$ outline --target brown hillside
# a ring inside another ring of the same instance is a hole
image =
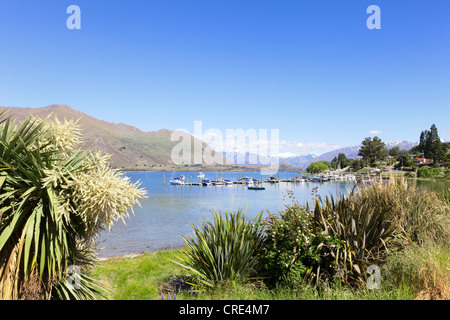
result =
[[[43,119],[49,116],[56,117],[61,120],[68,119],[79,120],[78,124],[80,125],[83,131],[85,143],[83,149],[90,149],[103,151],[111,155],[111,166],[117,168],[140,169],[144,169],[160,165],[172,165],[171,154],[172,149],[178,142],[172,142],[170,138],[172,131],[165,129],[152,132],[144,132],[135,127],[121,123],[110,123],[93,117],[65,105],[52,105],[41,108],[25,108],[9,107],[7,113],[14,119],[21,121],[32,115]],[[0,107],[0,111],[4,111],[5,107]]]

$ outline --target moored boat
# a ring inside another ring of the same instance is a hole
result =
[[[252,178],[248,177],[243,177],[243,179],[242,179],[245,184],[249,185],[253,185],[253,181]]]
[[[226,184],[224,182],[224,180],[217,178],[216,179],[211,181],[212,184],[215,185],[222,185]]]
[[[250,186],[248,187],[247,188],[247,189],[252,190],[265,190],[265,187],[259,186]]]
[[[202,172],[199,172],[197,176],[198,178],[203,179],[205,176],[206,175]]]
[[[323,182],[328,181],[328,177],[327,177],[323,175],[318,175],[320,176],[314,176],[313,175],[312,180],[318,182]]]
[[[185,176],[183,175],[178,176],[180,177],[175,177],[173,172],[172,175],[172,176],[170,180],[170,184],[175,185],[182,185],[186,184],[184,182]]]
[[[225,179],[224,182],[225,185],[232,185],[235,184],[231,181],[227,179]]]
[[[210,186],[212,184],[210,180],[206,179],[203,179],[202,181],[202,185],[205,186]]]

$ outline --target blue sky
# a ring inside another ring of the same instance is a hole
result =
[[[435,123],[442,139],[450,139],[450,1],[380,0],[303,1],[299,0],[130,0],[126,1],[84,0],[59,1],[43,0],[1,0],[0,8],[0,106],[42,107],[52,104],[65,104],[102,120],[126,123],[147,131],[184,128],[192,133],[194,121],[202,120],[204,130],[211,128],[220,129],[279,129],[285,152],[299,153],[321,153],[338,147],[359,144],[365,137],[377,135],[385,141],[398,140],[418,141],[420,132]],[[68,30],[66,8],[73,3],[81,8],[81,30]],[[381,30],[368,30],[366,8],[373,3],[381,8]]]

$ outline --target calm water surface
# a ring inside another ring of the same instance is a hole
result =
[[[134,210],[135,214],[126,219],[126,225],[119,221],[115,225],[110,232],[103,232],[100,237],[100,257],[118,256],[133,253],[150,252],[168,248],[176,248],[185,244],[180,235],[190,235],[192,231],[191,224],[198,225],[202,219],[208,219],[212,217],[215,210],[223,212],[229,210],[236,211],[241,208],[245,210],[247,218],[253,218],[263,210],[266,217],[268,210],[273,213],[284,209],[286,204],[292,203],[292,199],[288,199],[288,190],[292,191],[296,201],[303,204],[312,200],[311,192],[313,187],[318,187],[318,194],[323,195],[341,193],[353,187],[354,182],[335,182],[315,183],[311,182],[295,183],[282,182],[274,184],[264,183],[265,190],[247,190],[244,185],[220,186],[184,186],[170,185],[169,181],[172,174],[168,172],[131,172],[126,174],[133,181],[141,181],[141,187],[146,189],[148,193],[148,198],[141,201],[141,207],[136,206]],[[255,172],[223,172],[224,179],[235,181],[244,174],[246,176],[255,177]],[[198,181],[197,172],[187,172],[183,174],[193,181]],[[216,175],[220,177],[223,173],[209,172],[204,172],[208,179],[215,179]],[[296,172],[279,172],[279,179],[285,179],[287,174],[293,176]]]

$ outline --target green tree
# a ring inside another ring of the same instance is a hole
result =
[[[341,153],[338,155],[337,162],[339,163],[341,168],[344,168],[348,166],[349,165],[349,161],[346,156],[345,154]]]
[[[398,167],[410,167],[414,165],[414,162],[409,155],[402,155],[397,158],[398,162],[399,160]]]
[[[81,141],[78,127],[72,122],[51,122],[27,119],[19,126],[7,118],[0,122],[0,299],[49,299],[53,296],[62,299],[92,299],[100,292],[94,281],[86,275],[86,271],[93,264],[95,257],[95,241],[100,231],[111,227],[114,221],[128,217],[128,212],[144,194],[142,190],[108,166],[108,157],[81,151],[75,148]],[[82,268],[77,276],[79,288],[75,288],[68,280],[71,265]]]
[[[450,152],[447,152],[444,159],[444,167],[449,168],[450,168]]]
[[[376,136],[373,139],[369,137],[365,138],[359,151],[358,155],[363,157],[369,164],[373,164],[376,160],[380,160],[386,157],[388,154],[385,143],[381,141],[381,139]]]
[[[353,163],[352,167],[354,171],[357,171],[361,169],[361,160],[359,159],[355,159],[353,162]]]
[[[420,135],[418,147],[417,145],[416,150],[423,154],[425,154],[426,150],[426,144],[428,132],[427,130],[423,131],[422,131]]]
[[[395,146],[391,148],[388,151],[389,155],[395,157],[401,156],[400,155],[400,153],[401,151],[399,146]]]
[[[428,158],[433,159],[434,163],[443,159],[444,159],[445,155],[444,149],[443,149],[441,140],[440,140],[436,126],[433,124],[430,129],[427,136],[426,148],[425,157]]]
[[[430,130],[426,130],[422,131],[420,135],[419,144],[415,147],[410,150],[413,152],[422,154],[427,158],[433,159],[434,163],[444,159],[445,157],[445,150],[444,145],[441,141],[439,137],[437,128],[434,123],[430,128]]]
[[[315,174],[318,173],[328,170],[331,168],[331,164],[327,161],[318,161],[310,164],[306,170],[309,173]]]
[[[334,157],[331,161],[330,163],[331,167],[331,168],[336,169],[337,169],[337,161],[338,163],[337,157]]]

